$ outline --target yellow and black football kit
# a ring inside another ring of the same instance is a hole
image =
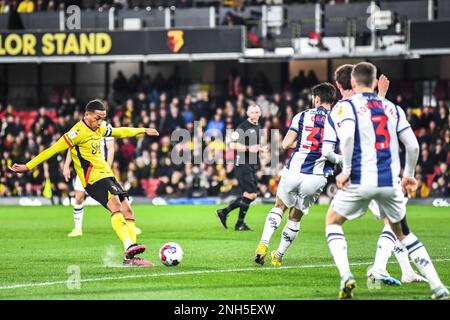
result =
[[[97,130],[93,130],[82,120],[76,124],[53,145],[49,148],[45,150],[26,164],[27,168],[31,170],[38,165],[58,153],[70,148],[70,150],[76,172],[81,182],[87,193],[105,207],[111,195],[118,195],[121,201],[128,195],[125,192],[115,178],[112,170],[102,155],[101,150],[101,141],[102,137],[128,138],[145,133],[145,128],[130,128],[126,127],[114,128],[110,126],[100,126]]]

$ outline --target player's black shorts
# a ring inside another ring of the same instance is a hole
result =
[[[236,167],[236,173],[239,184],[239,186],[243,192],[253,193],[257,193],[258,191],[257,187],[258,181],[256,175],[256,169],[248,165],[241,165]]]
[[[126,198],[128,199],[128,194],[117,181],[114,177],[109,177],[100,180],[91,185],[92,184],[88,184],[85,188],[86,192],[94,199],[106,208],[111,195],[118,195],[121,202]]]

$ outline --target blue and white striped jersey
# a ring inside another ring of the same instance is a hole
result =
[[[290,170],[298,170],[304,174],[328,175],[333,174],[333,169],[334,165],[325,158],[322,154],[322,143],[326,118],[329,112],[325,107],[320,107],[306,110],[297,114],[293,119],[289,130],[297,131],[297,146],[286,166]]]
[[[352,161],[351,178],[351,183],[360,185],[381,187],[386,186],[392,186],[399,183],[400,167],[398,134],[410,127],[403,110],[398,106],[374,93],[361,93],[353,96],[347,100],[343,100],[337,103],[330,113],[329,118],[329,125],[334,127],[338,142],[340,139],[340,126],[345,121],[354,121],[356,126]],[[333,132],[327,128],[327,142],[332,139]]]

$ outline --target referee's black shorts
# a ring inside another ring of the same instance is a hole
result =
[[[256,169],[252,167],[249,165],[240,165],[236,167],[236,173],[239,184],[239,186],[243,192],[253,193],[257,193],[258,192],[257,183]]]
[[[100,180],[91,185],[92,184],[87,184],[85,190],[91,197],[97,201],[107,209],[107,204],[112,195],[118,195],[121,202],[126,198],[128,199],[128,194],[117,181],[114,177],[109,177]]]

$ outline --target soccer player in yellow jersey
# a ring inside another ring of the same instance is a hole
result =
[[[86,106],[83,119],[77,123],[53,145],[25,164],[14,164],[10,169],[17,173],[25,173],[55,155],[64,151],[69,148],[74,164],[76,172],[88,194],[111,212],[112,227],[123,244],[125,249],[124,266],[152,266],[154,265],[135,256],[145,251],[145,246],[136,243],[135,220],[133,211],[128,200],[128,195],[114,177],[114,173],[102,155],[100,149],[102,137],[126,138],[144,134],[151,136],[159,136],[157,130],[149,128],[131,128],[125,127],[115,128],[104,126],[102,122],[106,116],[106,110],[104,104],[99,100],[92,100]]]

